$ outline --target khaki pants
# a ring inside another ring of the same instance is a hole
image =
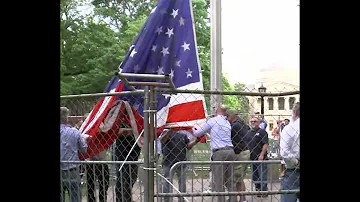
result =
[[[245,179],[244,178],[246,174],[246,171],[249,164],[237,164],[234,169],[234,174],[236,182],[237,183],[238,183]],[[238,154],[236,154],[236,161],[249,161],[250,159],[250,150],[247,150],[243,151]]]

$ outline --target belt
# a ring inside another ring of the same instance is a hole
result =
[[[227,146],[224,147],[215,149],[212,150],[213,154],[214,153],[221,150],[233,150],[233,147]]]

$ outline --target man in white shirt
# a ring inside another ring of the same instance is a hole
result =
[[[286,168],[285,170],[285,174],[281,182],[281,190],[289,190],[300,189],[300,102],[296,102],[292,110],[292,120],[290,124],[285,127],[281,133],[280,138],[281,138],[280,143],[280,154],[283,159],[285,163]],[[298,198],[300,202],[299,194],[281,194],[281,202],[296,202]]]
[[[231,137],[231,126],[229,122],[226,117],[226,113],[227,109],[224,105],[222,105],[216,109],[216,116],[211,118],[199,129],[193,131],[194,135],[197,137],[203,136],[206,132],[210,131],[211,142],[210,146],[212,150],[213,154],[213,161],[235,161],[236,157],[235,155]],[[214,164],[212,168],[213,175],[215,187],[214,187],[216,192],[224,192],[224,182],[229,192],[236,191],[234,175],[234,164]],[[225,196],[218,196],[218,202],[225,202]],[[230,202],[236,202],[236,196],[230,196]]]

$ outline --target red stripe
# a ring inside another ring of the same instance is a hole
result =
[[[180,104],[170,107],[167,119],[167,123],[183,122],[188,121],[192,121],[206,118],[202,99],[197,101],[194,101]]]
[[[82,160],[93,156],[98,154],[102,151],[110,147],[114,141],[116,137],[119,124],[120,118],[119,120],[117,119],[112,128],[113,129],[110,129],[108,133],[100,133],[99,130],[99,126],[100,124],[104,119],[109,111],[111,106],[116,99],[117,98],[116,96],[112,96],[110,100],[106,106],[103,112],[98,118],[93,125],[87,132],[86,134],[90,135],[92,137],[91,138],[88,142],[88,149],[86,153],[83,153],[79,154],[79,158]],[[105,97],[104,96],[95,106],[93,112],[90,116],[91,116],[86,124],[87,125],[94,119],[96,114],[99,110],[103,102]],[[122,83],[117,87],[116,92],[121,92],[123,89],[123,84]]]

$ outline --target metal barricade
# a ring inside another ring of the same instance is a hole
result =
[[[159,193],[154,195],[157,197],[185,197],[187,201],[212,201],[211,197],[218,196],[225,196],[240,195],[251,196],[247,197],[247,201],[255,201],[259,200],[275,202],[280,201],[280,194],[291,194],[298,193],[300,190],[281,190],[280,187],[279,179],[273,179],[272,170],[277,167],[279,170],[281,161],[279,160],[266,160],[264,161],[184,161],[178,162],[173,165],[170,170],[170,181],[173,186],[178,186],[174,179],[175,170],[179,167],[185,165],[200,165],[200,168],[198,168],[198,175],[200,178],[198,183],[195,182],[196,180],[191,172],[187,171],[187,177],[186,182],[187,186],[186,193],[181,193],[177,189],[175,193],[171,188],[169,193]],[[204,164],[208,170],[209,165],[220,164],[250,164],[252,169],[253,163],[260,164],[265,164],[270,165],[268,172],[268,176],[266,182],[264,182],[268,184],[268,191],[256,191],[253,184],[256,183],[262,183],[259,181],[254,181],[248,178],[253,174],[251,170],[247,175],[245,185],[246,183],[246,191],[236,192],[213,192],[215,191],[208,192],[204,192],[205,185],[212,182],[209,180],[204,180]],[[267,200],[263,198],[258,199],[253,195],[268,195]],[[189,180],[188,176],[193,176]]]

